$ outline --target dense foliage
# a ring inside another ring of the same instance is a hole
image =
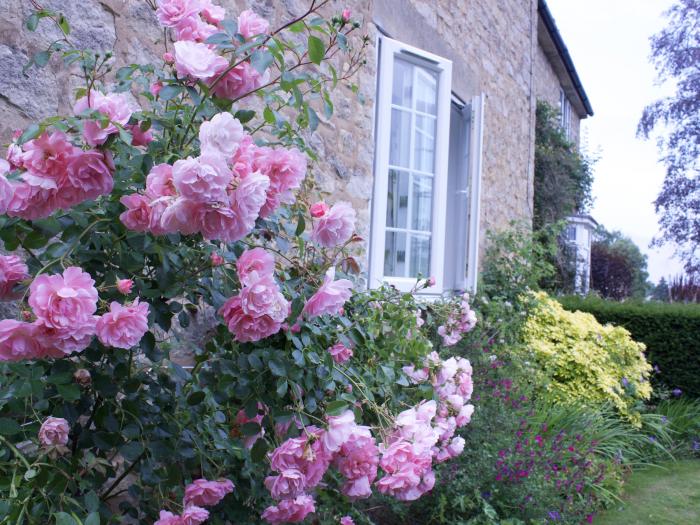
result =
[[[32,31],[41,23],[54,23],[64,36],[32,59],[37,68],[55,56],[84,78],[84,87],[77,89],[73,115],[47,118],[17,135],[0,167],[0,236],[10,255],[0,255],[0,300],[18,300],[17,319],[0,319],[0,514],[13,523],[76,525],[133,521],[163,525],[300,522],[312,513],[321,523],[335,523],[356,501],[377,492],[402,501],[417,499],[436,484],[434,466],[461,454],[465,441],[455,433],[471,419],[472,367],[465,359],[443,359],[435,350],[455,344],[477,323],[466,296],[420,308],[413,294],[387,289],[353,293],[352,272],[357,272],[355,212],[347,202],[319,202],[312,175],[314,154],[305,141],[319,124],[318,110],[330,118],[334,110],[329,89],[346,82],[361,65],[366,38],[353,36],[358,27],[347,10],[333,14],[327,1],[311,1],[305,14],[276,28],[248,9],[234,19],[212,2],[160,0],[153,6],[164,30],[176,41],[160,63],[113,68],[113,57],[73,47],[69,22],[61,14],[38,8],[26,23]],[[187,340],[189,366],[169,354],[174,342],[195,323],[198,335]]]
[[[593,314],[600,323],[610,323],[624,328],[629,331],[634,340],[645,344],[647,351],[647,358],[656,368],[655,380],[672,390],[677,389],[690,396],[700,396],[700,346],[699,342],[700,326],[700,308],[696,305],[627,302],[621,303],[592,298],[565,297],[560,300],[569,311],[579,310]]]
[[[655,131],[663,131],[660,140],[663,158],[667,171],[663,186],[655,202],[656,210],[660,217],[661,234],[656,240],[656,244],[671,243],[676,245],[688,271],[700,270],[700,258],[697,251],[700,244],[700,200],[698,196],[700,152],[700,68],[700,0],[677,0],[667,13],[668,25],[651,39],[652,60],[662,81],[666,81],[673,86],[674,94],[651,104],[645,108],[638,129],[640,135],[648,138]]]
[[[609,232],[600,226],[595,232],[594,239],[591,245],[591,289],[603,297],[618,300],[634,297],[632,298],[644,299],[650,290],[650,284],[648,283],[647,258],[633,241],[618,231]]]
[[[555,224],[572,214],[585,211],[591,203],[592,169],[592,161],[579,151],[578,146],[568,139],[561,127],[559,113],[552,106],[540,100],[537,105],[536,122],[534,193],[534,206],[533,229],[538,230],[546,226]]]
[[[545,397],[557,403],[582,403],[591,406],[609,403],[631,420],[638,421],[640,402],[650,397],[651,391],[649,380],[651,369],[644,356],[644,346],[632,340],[629,333],[623,328],[600,324],[592,315],[580,312],[568,312],[555,300],[540,292],[536,307],[526,322],[524,330],[524,346],[519,357],[525,360],[536,384],[546,392]]]

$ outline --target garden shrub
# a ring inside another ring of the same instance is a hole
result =
[[[671,390],[678,389],[689,396],[700,397],[700,306],[693,304],[669,304],[653,302],[621,302],[608,301],[597,298],[564,297],[559,300],[568,310],[587,312],[595,316],[600,323],[608,323],[623,327],[630,332],[634,340],[644,343],[646,347],[647,358],[655,367],[654,380]]]
[[[333,15],[327,1],[313,2],[303,15],[275,29],[249,10],[230,20],[223,9],[208,2],[158,0],[156,15],[176,42],[161,63],[114,68],[114,57],[72,47],[69,22],[61,14],[40,8],[32,13],[26,27],[52,22],[63,36],[35,57],[30,66],[43,67],[55,54],[86,81],[76,92],[74,115],[50,117],[17,134],[0,166],[0,236],[9,255],[0,255],[0,299],[18,301],[17,319],[0,319],[0,515],[8,522],[65,525],[133,522],[163,525],[281,523],[314,519],[321,523],[337,523],[343,514],[354,513],[352,502],[378,493],[401,501],[416,500],[436,484],[435,466],[461,454],[465,441],[455,433],[471,419],[472,365],[465,359],[440,356],[441,344],[455,345],[477,321],[465,297],[421,308],[413,295],[390,288],[353,292],[353,273],[358,271],[354,211],[348,203],[319,201],[313,175],[315,154],[304,141],[319,126],[318,110],[330,118],[334,110],[329,90],[350,78],[362,64],[365,45],[347,11]],[[208,332],[189,344],[193,366],[181,366],[170,354],[171,341],[201,315],[217,319]]]
[[[566,310],[555,300],[542,293],[537,293],[538,303],[525,323],[524,332],[525,345],[518,356],[525,360],[533,375],[533,380],[548,399],[561,403],[580,402],[592,406],[609,403],[627,417],[639,423],[639,404],[650,397],[652,391],[649,378],[652,367],[647,362],[644,356],[644,345],[634,341],[626,329],[609,325],[601,325],[592,315],[580,312],[573,313]]]

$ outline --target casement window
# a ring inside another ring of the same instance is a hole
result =
[[[572,110],[570,102],[564,90],[565,89],[560,89],[560,124],[563,131],[567,139],[571,139],[571,110]]]
[[[459,121],[451,123],[452,106],[450,61],[382,36],[379,43],[379,60],[376,131],[375,178],[372,208],[372,224],[370,252],[369,285],[373,287],[385,282],[405,291],[413,288],[418,277],[435,277],[435,285],[424,292],[438,294],[454,288],[459,271],[454,269],[455,264],[464,270],[460,285],[466,283],[467,238],[469,227],[469,197],[468,152],[471,135]],[[455,160],[461,152],[460,166],[464,173],[453,167],[451,148],[455,142]],[[457,200],[449,194],[448,188],[463,192]],[[466,110],[469,114],[467,127],[471,129],[472,116],[470,110]],[[460,263],[455,258],[461,250],[465,252]]]

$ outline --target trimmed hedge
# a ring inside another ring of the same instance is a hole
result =
[[[612,324],[624,327],[631,333],[634,340],[644,343],[647,347],[647,356],[650,362],[659,367],[660,373],[656,374],[656,380],[670,388],[680,388],[685,394],[700,398],[700,305],[692,304],[679,304],[628,302],[614,302],[596,298],[560,297],[558,299],[566,309],[572,311],[579,310],[593,314],[599,322]]]

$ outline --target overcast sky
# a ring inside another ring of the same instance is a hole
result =
[[[652,204],[661,186],[664,176],[664,168],[658,161],[659,155],[655,140],[644,141],[635,137],[636,128],[644,106],[668,92],[670,88],[656,85],[655,70],[649,62],[649,37],[665,26],[662,13],[673,4],[673,0],[548,0],[548,4],[571,55],[596,115],[584,121],[582,129],[588,148],[600,157],[595,169],[593,218],[610,230],[619,230],[630,237],[648,256],[651,280],[657,282],[660,278],[679,273],[682,265],[674,259],[672,248],[650,249],[648,244],[658,231],[657,217]]]

